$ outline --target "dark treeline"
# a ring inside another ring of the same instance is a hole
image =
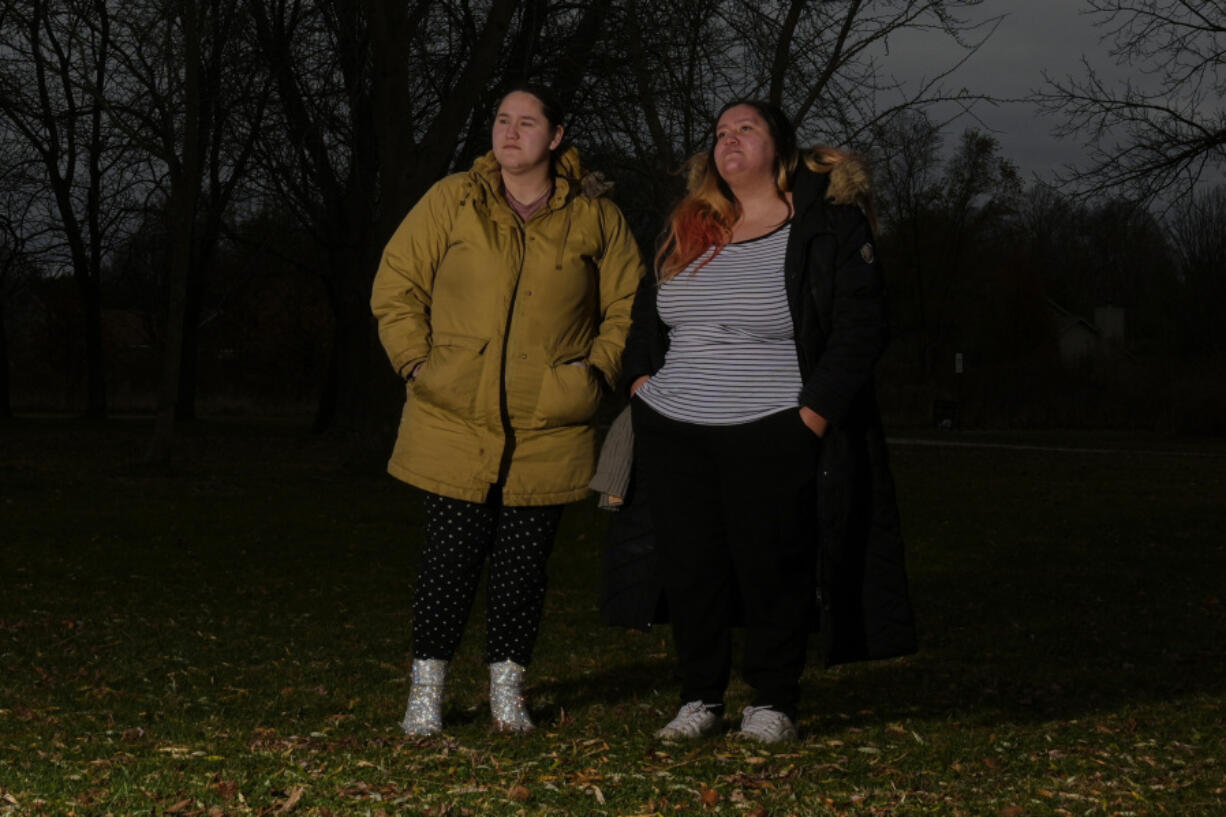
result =
[[[159,412],[152,456],[166,456],[176,422],[207,412],[313,411],[316,426],[381,433],[394,423],[401,394],[374,336],[367,299],[379,252],[398,221],[430,184],[487,149],[490,114],[505,87],[525,79],[552,85],[571,112],[569,132],[589,166],[606,173],[646,252],[680,186],[679,165],[708,142],[713,114],[726,99],[746,95],[772,99],[795,116],[808,142],[849,146],[872,159],[882,212],[882,249],[891,277],[897,339],[885,365],[886,405],[896,419],[919,421],[956,402],[957,421],[969,424],[1062,424],[1216,430],[1226,342],[1214,308],[1221,300],[1226,208],[1221,190],[1188,200],[1161,219],[1125,200],[1074,200],[1039,184],[1026,185],[992,138],[971,130],[948,146],[928,112],[940,101],[974,105],[973,94],[946,88],[941,77],[903,84],[883,67],[890,36],[920,26],[943,34],[952,67],[986,40],[992,25],[967,19],[979,0],[812,3],[801,0],[684,0],[662,4],[631,0],[124,0],[0,0],[0,411],[73,411],[98,419],[119,411]]]

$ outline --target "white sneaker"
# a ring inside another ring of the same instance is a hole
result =
[[[795,723],[785,714],[767,706],[745,707],[738,736],[766,744],[797,740],[798,732]]]
[[[684,704],[673,719],[666,725],[655,733],[656,738],[666,740],[685,740],[708,736],[718,732],[721,726],[721,718],[699,699]]]

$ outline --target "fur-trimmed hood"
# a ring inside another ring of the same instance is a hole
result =
[[[866,165],[859,156],[830,147],[817,146],[802,152],[802,161],[813,172],[826,175],[828,179],[824,198],[835,204],[857,206],[875,221],[871,178]]]
[[[801,150],[800,160],[802,165],[814,173],[827,178],[825,198],[834,204],[858,206],[875,225],[875,214],[871,178],[865,161],[857,155],[830,146],[816,146]],[[701,186],[710,168],[710,154],[706,150],[692,156],[683,167],[687,181],[687,191],[692,192]]]

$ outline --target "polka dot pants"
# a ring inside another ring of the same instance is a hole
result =
[[[546,589],[546,567],[563,509],[560,505],[540,507],[508,507],[496,502],[474,503],[426,493],[425,503],[426,519],[424,548],[412,605],[414,619],[413,650],[415,659],[451,659],[456,651],[473,602],[483,564],[488,556],[486,664],[510,660],[525,666],[530,662],[539,627]]]

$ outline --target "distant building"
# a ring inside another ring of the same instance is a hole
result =
[[[1062,364],[1069,368],[1075,368],[1097,358],[1102,358],[1123,352],[1125,336],[1125,311],[1122,307],[1107,306],[1095,308],[1095,319],[1093,323],[1069,311],[1049,298],[1047,302],[1052,315]]]

